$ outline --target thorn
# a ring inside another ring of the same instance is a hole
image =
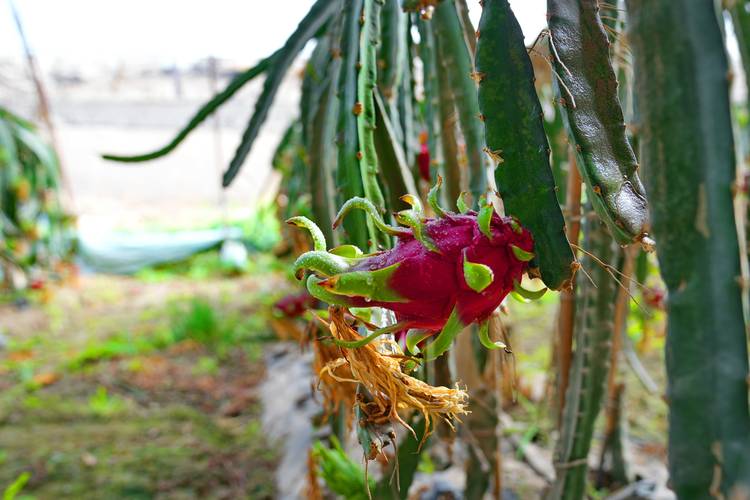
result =
[[[480,84],[483,80],[486,75],[486,74],[482,72],[475,71],[470,73],[470,75],[472,79],[475,83]]]

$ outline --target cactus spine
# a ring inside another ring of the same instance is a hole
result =
[[[679,498],[731,497],[739,488],[750,489],[748,466],[750,455],[750,417],[748,413],[748,376],[747,341],[743,322],[741,292],[738,280],[740,264],[732,201],[735,162],[727,78],[728,64],[720,27],[716,19],[713,2],[691,0],[680,2],[627,1],[635,60],[634,74],[641,118],[641,154],[653,207],[653,231],[659,242],[658,254],[662,276],[668,288],[666,359],[669,407],[669,463],[672,487]]]

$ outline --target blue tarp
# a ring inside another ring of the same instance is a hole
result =
[[[225,240],[241,240],[243,235],[241,228],[232,227],[226,228],[172,232],[116,233],[102,233],[90,231],[80,231],[78,235],[78,253],[82,269],[86,271],[115,274],[132,274],[145,267],[184,260],[193,255],[221,245]]]

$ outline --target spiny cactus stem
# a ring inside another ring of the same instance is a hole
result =
[[[360,168],[365,196],[376,207],[381,208],[385,206],[385,200],[377,180],[378,168],[378,161],[375,146],[374,132],[376,124],[376,112],[373,92],[376,86],[377,74],[377,49],[382,1],[376,0],[364,0],[362,15],[364,22],[361,28],[360,61],[361,65],[358,76],[358,100],[362,105],[362,111],[357,117],[357,124],[361,155],[360,160]],[[371,249],[376,249],[384,240],[376,234],[371,231],[370,238]],[[373,222],[377,222],[373,217]]]

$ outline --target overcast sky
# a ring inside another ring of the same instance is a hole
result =
[[[312,4],[312,0],[132,0],[125,1],[105,0],[13,0],[22,17],[27,36],[41,64],[48,68],[59,63],[64,66],[113,65],[131,63],[186,64],[207,56],[213,56],[251,63],[269,54],[283,43]],[[546,0],[511,0],[529,43],[545,25]],[[0,59],[20,58],[21,47],[10,11],[10,0],[0,0]],[[478,21],[480,10],[477,0],[468,0],[474,22]]]

